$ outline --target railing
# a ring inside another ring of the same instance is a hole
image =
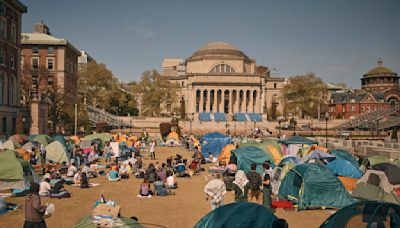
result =
[[[108,125],[116,127],[132,127],[132,124],[128,124],[124,123],[120,117],[112,114],[101,109],[96,108],[92,106],[87,106],[88,116],[90,121],[96,124],[97,123],[102,122],[106,122]]]

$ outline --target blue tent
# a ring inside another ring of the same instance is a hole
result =
[[[318,142],[305,137],[299,136],[292,136],[291,138],[284,140],[280,140],[278,141],[279,143],[288,145],[289,144],[303,144],[314,145],[314,144],[318,145]]]
[[[346,160],[353,164],[354,166],[359,167],[359,164],[357,160],[347,151],[339,149],[336,149],[331,152],[332,156],[333,155],[337,158],[335,159]]]
[[[232,151],[235,156],[236,156],[238,170],[242,170],[246,173],[250,171],[250,167],[252,163],[253,163],[257,164],[257,168],[256,171],[261,174],[263,173],[263,168],[262,166],[265,161],[269,160],[272,168],[276,165],[274,163],[274,159],[272,156],[261,149],[257,147],[251,146],[246,146]]]
[[[326,169],[327,168],[333,172],[335,174],[339,176],[343,176],[353,178],[361,178],[363,174],[360,170],[347,160],[341,160],[335,159],[334,161],[330,162],[326,165]]]
[[[319,150],[315,150],[313,151],[305,157],[304,157],[302,161],[303,163],[308,161],[312,159],[316,159],[320,160],[331,161],[335,159],[335,156],[332,155]]]
[[[231,228],[248,227],[256,228],[269,227],[274,227],[274,221],[279,219],[265,207],[261,205],[255,203],[241,202],[236,202],[218,208],[210,212],[197,222],[194,227],[197,228],[209,227],[216,228],[220,228],[227,227]]]
[[[201,150],[203,157],[208,158],[210,153],[215,157],[219,155],[222,149],[226,145],[231,143],[231,139],[230,137],[220,133],[214,132],[215,133],[210,133],[203,136],[200,141],[201,145]]]

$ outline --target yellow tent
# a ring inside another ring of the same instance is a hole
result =
[[[137,136],[133,136],[135,135],[131,136],[128,138],[128,141],[131,141],[136,142],[138,140]]]
[[[278,163],[282,160],[282,156],[277,149],[277,148],[272,145],[267,145],[267,150],[270,152],[274,159],[274,164],[280,164]]]
[[[220,155],[218,157],[218,161],[221,163],[225,163],[223,164],[228,165],[230,160],[231,155],[231,151],[236,149],[236,147],[232,144],[227,144],[226,146],[222,148]]]
[[[119,136],[119,134],[112,134],[112,136],[115,142],[118,140]]]
[[[127,142],[127,140],[125,136],[126,135],[119,134],[118,139],[117,143],[118,141],[118,143]]]
[[[167,137],[167,140],[171,140],[171,139],[175,141],[179,141],[179,135],[175,132],[170,132]]]

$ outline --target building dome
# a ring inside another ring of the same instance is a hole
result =
[[[383,66],[383,62],[380,58],[378,61],[378,66],[372,69],[365,74],[364,77],[371,77],[388,76],[395,76],[398,74],[392,71],[392,70],[388,68]]]
[[[224,55],[240,57],[248,58],[244,53],[234,46],[228,43],[224,42],[212,42],[206,44],[197,50],[191,57],[192,58],[196,57],[215,56],[219,56]]]

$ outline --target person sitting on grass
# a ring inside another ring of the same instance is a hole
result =
[[[164,163],[162,163],[162,167],[159,167],[157,171],[157,177],[160,177],[161,181],[163,181],[163,183],[166,179],[166,164]]]
[[[64,187],[65,180],[63,179],[61,179],[55,184],[51,191],[50,197],[55,198],[67,198],[71,196],[71,195]]]
[[[50,183],[50,179],[48,178],[46,178],[40,183],[39,196],[45,197],[48,196],[50,196],[50,192],[51,188]]]
[[[153,163],[150,163],[145,174],[145,178],[151,183],[154,183],[156,181],[157,175],[156,169]]]
[[[71,164],[68,169],[67,172],[67,177],[73,177],[78,170],[78,169],[75,164],[76,163],[71,163]]]
[[[75,174],[73,180],[73,181],[75,185],[80,185],[81,179],[81,173],[79,169]]]
[[[164,182],[162,181],[160,177],[157,177],[157,181],[155,182],[154,183],[155,194],[158,196],[162,196],[173,195],[174,193],[170,190],[168,190],[165,186]]]
[[[151,197],[153,194],[152,190],[151,192],[151,187],[147,179],[143,179],[145,180],[142,182],[140,186],[139,193],[138,197],[146,197],[151,198]]]
[[[87,175],[85,172],[82,172],[80,180],[80,188],[89,188],[89,185]]]
[[[179,186],[178,185],[177,181],[175,181],[173,173],[169,171],[167,174],[168,178],[167,176],[165,187],[166,186],[167,189],[175,189]]]
[[[126,165],[121,165],[119,171],[119,175],[120,175],[122,179],[126,179],[129,178],[128,169],[127,171]]]
[[[108,180],[111,181],[119,181],[121,178],[122,177],[118,174],[120,173],[114,170],[111,170],[108,175]]]

